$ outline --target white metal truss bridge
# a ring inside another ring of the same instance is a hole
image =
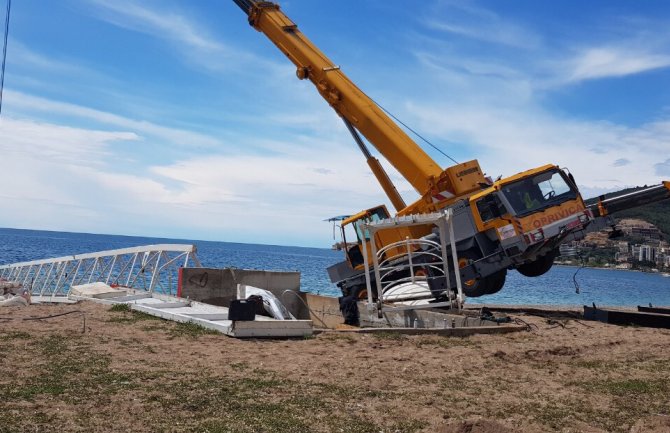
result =
[[[30,289],[32,295],[46,297],[67,296],[71,286],[96,282],[133,288],[170,295],[176,294],[178,282],[178,268],[183,267],[202,267],[196,253],[195,245],[173,244],[159,244],[112,250],[25,262],[6,265],[0,265],[0,277],[5,279],[22,283],[23,287]]]

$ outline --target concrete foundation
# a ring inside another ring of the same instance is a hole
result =
[[[366,308],[366,303],[358,302],[360,316],[361,328],[355,329],[345,329],[350,332],[386,332],[391,331],[406,334],[412,334],[433,333],[445,335],[463,336],[481,333],[497,333],[514,332],[524,329],[524,326],[500,324],[492,321],[479,319],[479,315],[456,313],[451,313],[447,311],[411,310],[388,312],[380,319],[375,312],[369,313]],[[310,309],[310,318],[314,324],[318,328],[343,330],[341,326],[343,322],[337,298],[308,294],[304,294]]]
[[[228,268],[181,268],[179,274],[179,283],[178,296],[213,305],[229,307],[231,300],[237,299],[237,284],[244,284],[268,290],[274,294],[297,319],[309,319],[309,313],[304,304],[304,294],[300,293],[300,272],[292,272],[266,271]]]
[[[341,314],[337,298],[300,292],[300,274],[296,272],[283,272],[235,269],[196,268],[182,268],[180,272],[180,282],[178,296],[209,304],[226,307],[230,306],[230,301],[237,298],[237,284],[245,284],[268,290],[278,297],[296,318],[311,321],[316,328],[333,330],[340,328],[344,321]],[[392,331],[406,333],[437,333],[446,335],[463,336],[478,333],[495,333],[514,332],[524,328],[512,325],[499,325],[494,322],[479,319],[478,315],[454,314],[445,311],[415,310],[394,311],[385,313],[383,318],[378,318],[376,312],[368,312],[366,303],[359,302],[361,327],[351,332],[379,332]]]

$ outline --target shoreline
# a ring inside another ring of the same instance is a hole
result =
[[[612,267],[600,266],[579,265],[575,265],[560,263],[554,263],[553,266],[557,266],[575,268],[579,268],[598,269],[605,270],[622,271],[642,273],[649,274],[657,274],[663,276],[670,276],[670,272],[659,271],[655,271],[639,269],[628,269]]]

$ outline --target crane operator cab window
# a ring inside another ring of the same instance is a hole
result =
[[[562,203],[569,200],[576,199],[577,193],[563,172],[559,170],[550,170],[504,186],[502,192],[512,207],[516,216],[524,216]]]
[[[379,207],[370,209],[358,218],[348,223],[343,224],[342,229],[343,241],[346,246],[346,254],[353,268],[364,263],[361,247],[361,243],[364,238],[367,244],[370,242],[370,234],[368,230],[363,230],[363,224],[389,218],[390,216],[384,205]],[[356,239],[357,243],[349,243],[347,239]]]
[[[481,219],[484,223],[501,217],[509,213],[504,205],[496,193],[491,193],[478,200],[476,204]]]

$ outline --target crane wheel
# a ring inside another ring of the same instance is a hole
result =
[[[496,293],[501,290],[505,283],[507,272],[505,268],[495,273],[485,277],[462,281],[462,287],[464,295],[468,297],[479,297]],[[460,268],[464,267],[468,265],[477,258],[477,253],[471,250],[467,250],[462,252],[458,262]]]
[[[496,293],[501,290],[504,285],[506,278],[507,270],[503,269],[486,277],[476,279],[473,284],[469,285],[463,284],[463,292],[466,297],[479,297]]]
[[[494,294],[498,292],[502,289],[504,285],[506,280],[507,271],[508,270],[504,269],[488,277],[490,280],[488,283],[486,294],[490,295]]]
[[[364,285],[359,285],[352,288],[350,293],[359,301],[367,301],[368,296],[367,287]],[[377,298],[376,288],[374,287],[372,288],[373,292],[373,299]]]
[[[536,277],[540,276],[544,274],[550,270],[554,262],[555,257],[558,255],[558,250],[553,250],[543,256],[539,256],[535,261],[525,264],[521,265],[516,268],[518,272],[527,277]]]
[[[367,300],[367,288],[365,287],[361,287],[356,290],[356,299],[360,301],[365,300]]]

